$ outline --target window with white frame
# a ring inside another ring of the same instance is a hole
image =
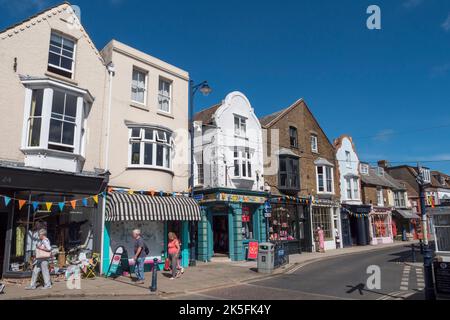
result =
[[[381,188],[377,188],[377,205],[381,207],[385,206],[384,205],[384,200],[383,189]]]
[[[359,179],[357,178],[346,177],[346,186],[347,200],[359,200]]]
[[[353,199],[358,200],[359,200],[360,196],[359,179],[357,178],[353,178]]]
[[[88,113],[91,102],[86,101],[82,94],[77,90],[73,91],[65,86],[59,87],[50,85],[49,80],[35,82],[37,89],[27,88],[27,104],[25,112],[25,117],[26,123],[24,129],[23,149],[44,149],[67,152],[77,154],[82,154],[84,131],[85,117]],[[31,84],[23,83],[27,86],[35,86]]]
[[[334,193],[334,189],[333,186],[334,182],[333,173],[333,168],[329,166],[319,166],[315,169],[317,170],[317,175],[318,193]]]
[[[246,178],[252,178],[252,171],[251,156],[251,152],[249,148],[241,148],[235,147],[234,150],[234,175],[235,177]]]
[[[171,98],[172,82],[168,80],[161,78],[159,80],[159,91],[158,98],[159,106],[159,110],[165,112],[170,113],[171,111]]]
[[[148,77],[148,73],[142,70],[133,67],[132,82],[131,93],[131,97],[132,101],[141,104],[146,104],[147,82]]]
[[[422,175],[424,183],[431,183],[431,173],[429,169],[423,168],[422,169]]]
[[[247,129],[247,123],[246,118],[238,116],[234,116],[234,121],[235,135],[238,136],[242,137],[246,137]]]
[[[75,53],[76,45],[74,41],[55,32],[52,32],[50,41],[49,52],[48,67],[48,71],[61,75],[68,78],[73,78],[75,63]]]
[[[351,153],[348,151],[345,152],[346,158],[346,164],[347,168],[351,168],[352,167],[351,162]]]
[[[346,178],[346,183],[347,195],[347,199],[349,200],[353,199],[352,192],[352,179],[350,178]]]
[[[318,137],[315,135],[311,135],[311,151],[315,153],[318,153]]]
[[[361,164],[360,167],[361,174],[366,175],[370,174],[369,173],[369,165],[367,164]]]
[[[402,191],[396,191],[398,192],[394,192],[394,203],[396,208],[405,208],[406,206],[406,200],[405,193]]]
[[[171,137],[172,133],[167,131],[155,128],[147,128],[135,127],[130,129],[129,163],[129,167],[153,167],[158,168],[171,169],[172,163],[171,164],[173,146]]]

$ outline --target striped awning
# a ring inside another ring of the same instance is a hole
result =
[[[146,195],[115,192],[108,194],[106,204],[106,214],[105,218],[107,222],[130,221],[197,221],[201,219],[200,207],[194,199],[182,196],[178,197],[161,197]]]

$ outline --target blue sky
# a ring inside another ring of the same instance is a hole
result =
[[[372,162],[381,159],[393,161],[437,161],[426,164],[430,167],[450,173],[450,160],[450,150],[450,0],[346,0],[236,1],[174,0],[165,2],[157,1],[122,0],[86,1],[72,1],[82,9],[82,22],[99,49],[114,38],[189,71],[195,81],[208,80],[215,91],[211,96],[196,98],[198,109],[214,104],[234,90],[240,90],[248,96],[258,115],[262,116],[286,107],[301,97],[305,99],[331,140],[344,133],[353,136],[361,159]],[[0,28],[6,27],[60,1],[40,0],[7,1],[0,0]],[[367,7],[372,4],[380,5],[382,17],[382,30],[367,30]]]

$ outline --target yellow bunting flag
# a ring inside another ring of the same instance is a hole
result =
[[[134,190],[130,190],[127,192],[131,195],[135,194],[134,193]]]
[[[96,196],[93,196],[93,199],[97,205],[98,203],[98,195],[94,195]]]
[[[26,203],[28,201],[24,200],[18,200],[19,204],[19,210],[21,210]]]
[[[70,202],[70,203],[73,209],[76,209],[76,205],[77,201],[75,200],[71,201]]]
[[[46,205],[47,211],[51,211],[51,209],[53,205],[53,203],[47,202]]]

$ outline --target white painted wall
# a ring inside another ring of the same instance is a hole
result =
[[[198,175],[197,164],[200,160],[203,149],[204,188],[215,188],[219,187],[235,189],[244,189],[256,191],[263,191],[264,181],[263,176],[263,158],[262,131],[260,123],[249,101],[245,95],[239,92],[232,92],[225,99],[214,115],[214,121],[217,127],[197,127],[195,141],[195,184],[198,184]],[[248,147],[251,153],[252,177],[244,179],[234,177],[234,146],[241,148]],[[235,136],[234,125],[235,114],[246,119],[247,133],[245,138]],[[259,177],[259,182],[257,179],[257,174]]]
[[[353,147],[352,142],[349,137],[342,137],[340,146],[336,149],[336,154],[338,161],[339,174],[341,195],[341,202],[344,203],[358,205],[362,204],[361,199],[361,186],[359,169],[360,163],[359,158]],[[347,194],[347,186],[346,177],[349,176],[353,176],[358,177],[358,181],[359,185],[358,189],[359,191],[357,196],[352,199],[348,199]],[[350,154],[351,162],[349,163],[346,162],[346,154],[347,150]]]

